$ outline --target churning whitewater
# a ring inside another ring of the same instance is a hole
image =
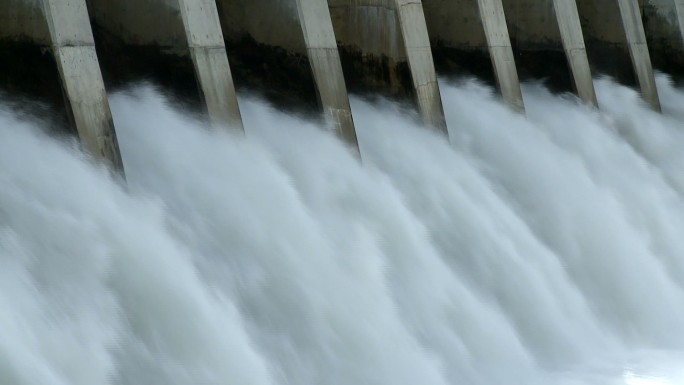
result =
[[[295,385],[500,385],[684,385],[684,146],[684,93],[659,76],[663,115],[649,111],[634,91],[604,79],[596,80],[601,112],[579,104],[572,96],[555,96],[538,84],[525,85],[527,118],[515,114],[498,102],[491,89],[472,81],[441,85],[452,142],[417,125],[418,118],[389,102],[352,101],[363,161],[318,124],[276,111],[255,97],[240,100],[247,135],[208,131],[203,123],[178,110],[155,88],[146,84],[112,96],[111,102],[128,180],[127,186],[79,152],[74,141],[45,134],[49,122],[16,114],[9,102],[0,107],[0,385],[178,384]]]

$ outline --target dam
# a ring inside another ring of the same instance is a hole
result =
[[[678,74],[684,43],[682,4],[675,0],[552,0],[434,0],[414,1],[382,0],[307,0],[287,1],[265,0],[123,0],[114,2],[99,0],[4,0],[0,6],[0,38],[8,55],[7,68],[22,67],[22,60],[11,50],[39,52],[34,60],[48,62],[45,71],[59,76],[66,115],[88,151],[120,169],[121,161],[102,76],[115,85],[136,79],[135,71],[125,66],[142,67],[152,62],[148,55],[156,55],[157,66],[185,67],[185,87],[191,90],[215,126],[243,130],[229,58],[239,64],[238,73],[245,83],[289,90],[294,86],[301,99],[316,105],[328,125],[351,146],[358,146],[347,88],[412,100],[426,127],[447,133],[437,76],[439,66],[444,74],[471,73],[493,82],[505,103],[521,113],[525,108],[520,89],[521,74],[526,78],[545,78],[560,91],[572,91],[585,103],[598,107],[592,77],[606,73],[639,90],[643,98],[655,111],[661,109],[651,59],[652,55],[662,70]],[[263,65],[279,66],[277,73],[288,80],[275,81],[273,72],[261,73],[250,64],[261,55]],[[22,88],[9,77],[7,88]],[[50,50],[52,59],[41,58]],[[41,90],[54,96],[59,91]],[[118,56],[130,58],[125,64]],[[441,60],[436,68],[434,56]]]
[[[677,0],[0,0],[0,385],[360,385],[684,385],[684,108],[684,2]]]

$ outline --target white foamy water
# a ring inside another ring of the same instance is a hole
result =
[[[113,96],[111,101],[128,179],[127,188],[78,152],[74,143],[51,138],[40,131],[41,123],[21,120],[7,107],[0,107],[0,385],[105,384],[254,384],[339,385],[380,384],[684,385],[684,164],[683,94],[662,77],[658,79],[665,114],[650,113],[633,91],[603,79],[596,82],[602,113],[533,85],[525,86],[527,119],[510,112],[493,97],[491,90],[473,82],[441,86],[452,143],[415,125],[416,119],[389,102],[352,101],[364,164],[330,134],[311,123],[276,111],[257,99],[241,100],[247,135],[212,132],[174,109],[154,88],[145,85]]]

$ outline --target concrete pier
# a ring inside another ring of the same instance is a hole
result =
[[[524,112],[524,104],[523,100],[511,45],[503,7],[501,0],[478,0],[478,5],[480,17],[486,38],[489,52],[497,81],[498,87],[505,102],[514,109],[520,112]]]
[[[475,75],[495,83],[505,103],[518,112],[524,112],[524,105],[504,11],[501,0],[422,0],[428,30],[435,57],[445,74]]]
[[[619,7],[630,55],[640,90],[643,97],[654,110],[660,111],[661,109],[647,43],[645,33],[637,0],[618,0]]]
[[[680,78],[684,68],[684,0],[115,0],[0,0],[0,73],[0,91],[40,100],[55,113],[54,126],[79,133],[84,149],[118,169],[122,164],[105,90],[149,79],[171,93],[173,100],[195,111],[205,108],[214,126],[243,128],[233,79],[286,110],[315,113],[319,110],[338,135],[354,147],[358,146],[347,90],[372,95],[380,94],[401,100],[413,100],[426,126],[447,133],[436,70],[445,75],[475,75],[499,89],[504,101],[515,110],[524,111],[519,79],[541,79],[554,91],[574,91],[584,103],[597,105],[592,74],[605,73],[625,84],[638,87],[645,102],[655,110],[661,110],[654,77],[654,67]]]
[[[334,30],[343,63],[348,85],[362,92],[377,92],[397,97],[414,97],[415,94],[408,65],[405,47],[394,0],[328,0]]]
[[[358,143],[352,115],[345,81],[336,41],[327,2],[323,0],[297,0],[297,5],[300,24],[306,46],[309,61],[316,86],[318,98],[328,122],[340,137],[353,147],[358,148]]]
[[[433,61],[431,48],[422,5],[420,1],[412,0],[396,0],[396,9],[407,58],[419,109],[425,124],[429,127],[447,133],[446,125],[439,88]]]
[[[628,84],[634,84],[638,87],[645,102],[655,110],[660,111],[660,105],[639,6],[638,0],[606,0],[602,1],[584,0],[577,0],[578,8],[588,47],[590,51],[589,58],[593,66],[604,72],[614,76],[619,80]]]
[[[547,78],[551,87],[561,91],[572,90],[584,103],[596,105],[596,99],[584,42],[578,13],[573,0],[503,0],[504,7],[518,66],[523,68],[525,77],[538,78]]]
[[[684,0],[640,0],[643,22],[653,66],[679,78],[684,71]]]
[[[123,171],[123,166],[118,146],[112,118],[96,52],[87,9],[84,0],[42,0],[44,15],[47,23],[53,51],[62,81],[65,97],[84,149],[109,164],[115,169]]]
[[[446,133],[446,127],[427,28],[421,2],[413,0],[328,0],[334,29],[340,48],[347,58],[347,70],[357,72],[354,76],[363,86],[386,91],[395,96],[410,96],[415,98],[418,109],[426,126]]]
[[[562,42],[565,53],[572,76],[575,92],[583,102],[598,106],[590,68],[577,6],[575,0],[554,0],[554,8]]]
[[[186,33],[188,49],[194,65],[201,96],[206,106],[212,122],[217,126],[226,126],[243,130],[242,121],[227,55],[215,0],[178,0],[184,27]]]
[[[305,108],[319,107],[329,127],[333,128],[338,136],[353,147],[358,147],[345,79],[328,6],[326,0],[297,0],[287,1],[265,0],[217,0],[224,37],[234,47],[239,47],[233,54],[245,81],[251,87],[266,87],[265,96],[272,97],[281,103],[290,103],[292,98],[304,99]],[[277,92],[278,87],[287,93]],[[303,106],[295,101],[298,108]]]
[[[503,7],[501,0],[422,0],[428,31],[436,60],[444,74],[473,75],[479,76],[486,81],[495,83],[504,101],[516,111],[525,111],[515,62]]]
[[[186,60],[191,59],[199,95],[211,121],[216,126],[229,127],[241,130],[242,124],[230,67],[228,60],[215,0],[89,0],[91,16],[95,23],[107,36],[111,36],[127,47],[123,50],[134,52],[130,48],[137,48],[136,53],[144,50],[165,53],[169,62],[174,60],[170,55]]]

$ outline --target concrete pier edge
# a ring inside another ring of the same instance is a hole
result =
[[[358,142],[340,58],[329,9],[326,0],[297,0],[297,5],[299,20],[305,43],[310,66],[312,71],[318,98],[328,124],[332,126],[338,136],[351,146],[358,150]]]
[[[627,42],[629,51],[635,74],[642,96],[649,106],[657,111],[661,111],[660,103],[649,53],[638,0],[617,0],[623,27]]]
[[[426,126],[448,135],[439,87],[437,80],[427,28],[421,2],[416,0],[395,0],[395,4],[412,80],[415,89],[419,111]]]
[[[106,163],[123,175],[123,164],[119,149],[112,117],[97,56],[87,8],[84,0],[42,0],[43,12],[47,23],[53,51],[63,86],[66,101],[81,141],[82,146],[87,152]]]
[[[554,0],[554,8],[563,46],[571,73],[576,93],[580,99],[585,103],[598,107],[598,103],[593,82],[592,75],[586,50],[583,33],[579,18],[579,14],[575,0]]]
[[[200,93],[213,125],[219,127],[229,127],[243,131],[243,125],[229,63],[215,0],[178,0],[182,20],[185,30],[189,52],[193,62]]]
[[[478,0],[478,8],[485,33],[489,52],[495,74],[498,87],[505,103],[515,110],[524,113],[525,109],[515,62],[509,35],[503,7],[501,0]]]

